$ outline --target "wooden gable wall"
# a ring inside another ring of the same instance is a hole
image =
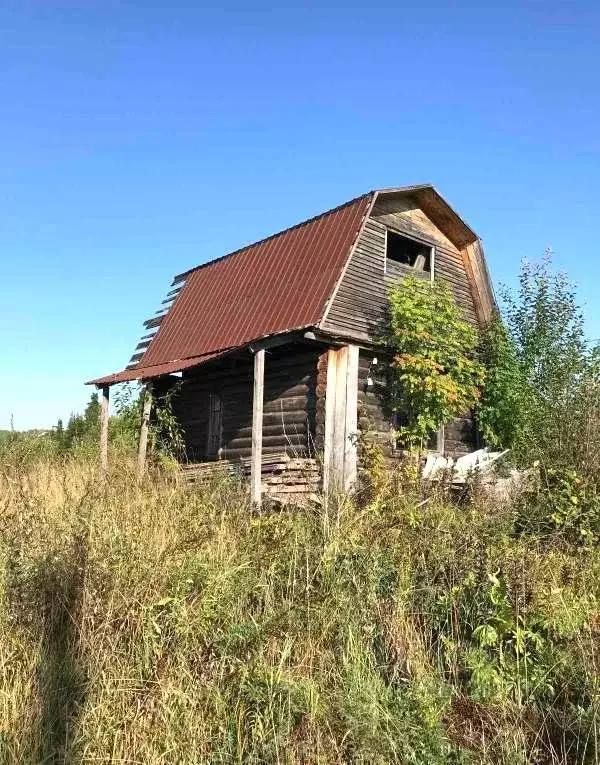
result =
[[[436,247],[434,272],[436,278],[446,280],[450,285],[457,302],[463,310],[465,318],[475,323],[477,319],[472,290],[461,252],[429,218],[411,197],[378,200],[359,237],[338,289],[322,324],[324,330],[367,342],[372,340],[385,313],[389,286],[397,279],[411,272],[409,268],[393,262],[389,273],[384,274],[385,254],[385,232],[387,228]]]

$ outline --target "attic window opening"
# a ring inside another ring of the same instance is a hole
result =
[[[392,231],[387,230],[386,241],[386,272],[388,262],[392,261],[409,267],[419,272],[431,273],[433,248]]]

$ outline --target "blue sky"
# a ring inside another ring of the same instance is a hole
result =
[[[174,274],[264,236],[375,187],[433,182],[483,238],[494,282],[513,280],[523,257],[535,258],[552,246],[556,261],[579,283],[591,337],[600,337],[600,312],[596,303],[600,156],[600,5],[596,2],[518,2],[320,3],[222,3],[213,8],[199,3],[98,0],[8,0],[0,10],[0,427],[43,427],[82,408],[90,393],[84,380],[123,368],[141,333],[141,322],[156,310]]]

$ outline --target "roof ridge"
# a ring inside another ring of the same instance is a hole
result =
[[[233,251],[221,256],[189,269],[174,276],[172,284],[179,282],[192,273],[208,266],[224,260],[252,247],[262,244],[279,236],[340,210],[359,201],[375,194],[377,190],[371,190],[323,212],[306,219],[298,223],[283,229],[263,238],[245,245]]]

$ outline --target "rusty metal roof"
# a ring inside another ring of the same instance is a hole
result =
[[[290,330],[317,325],[334,290],[373,198],[371,192],[330,211],[176,277],[176,282],[185,279],[185,283],[162,321],[148,348],[134,366],[116,374],[92,380],[90,384],[109,385],[134,379],[154,377],[201,363],[206,356],[228,349],[242,346],[256,339]]]
[[[200,364],[226,350],[243,346],[266,336],[318,325],[344,268],[366,215],[377,196],[412,195],[431,219],[460,247],[477,239],[476,235],[430,183],[372,191],[329,211],[258,242],[176,276],[164,307],[144,325],[152,333],[141,340],[128,367],[121,372],[94,380],[88,384],[107,385],[130,380],[155,377]]]

